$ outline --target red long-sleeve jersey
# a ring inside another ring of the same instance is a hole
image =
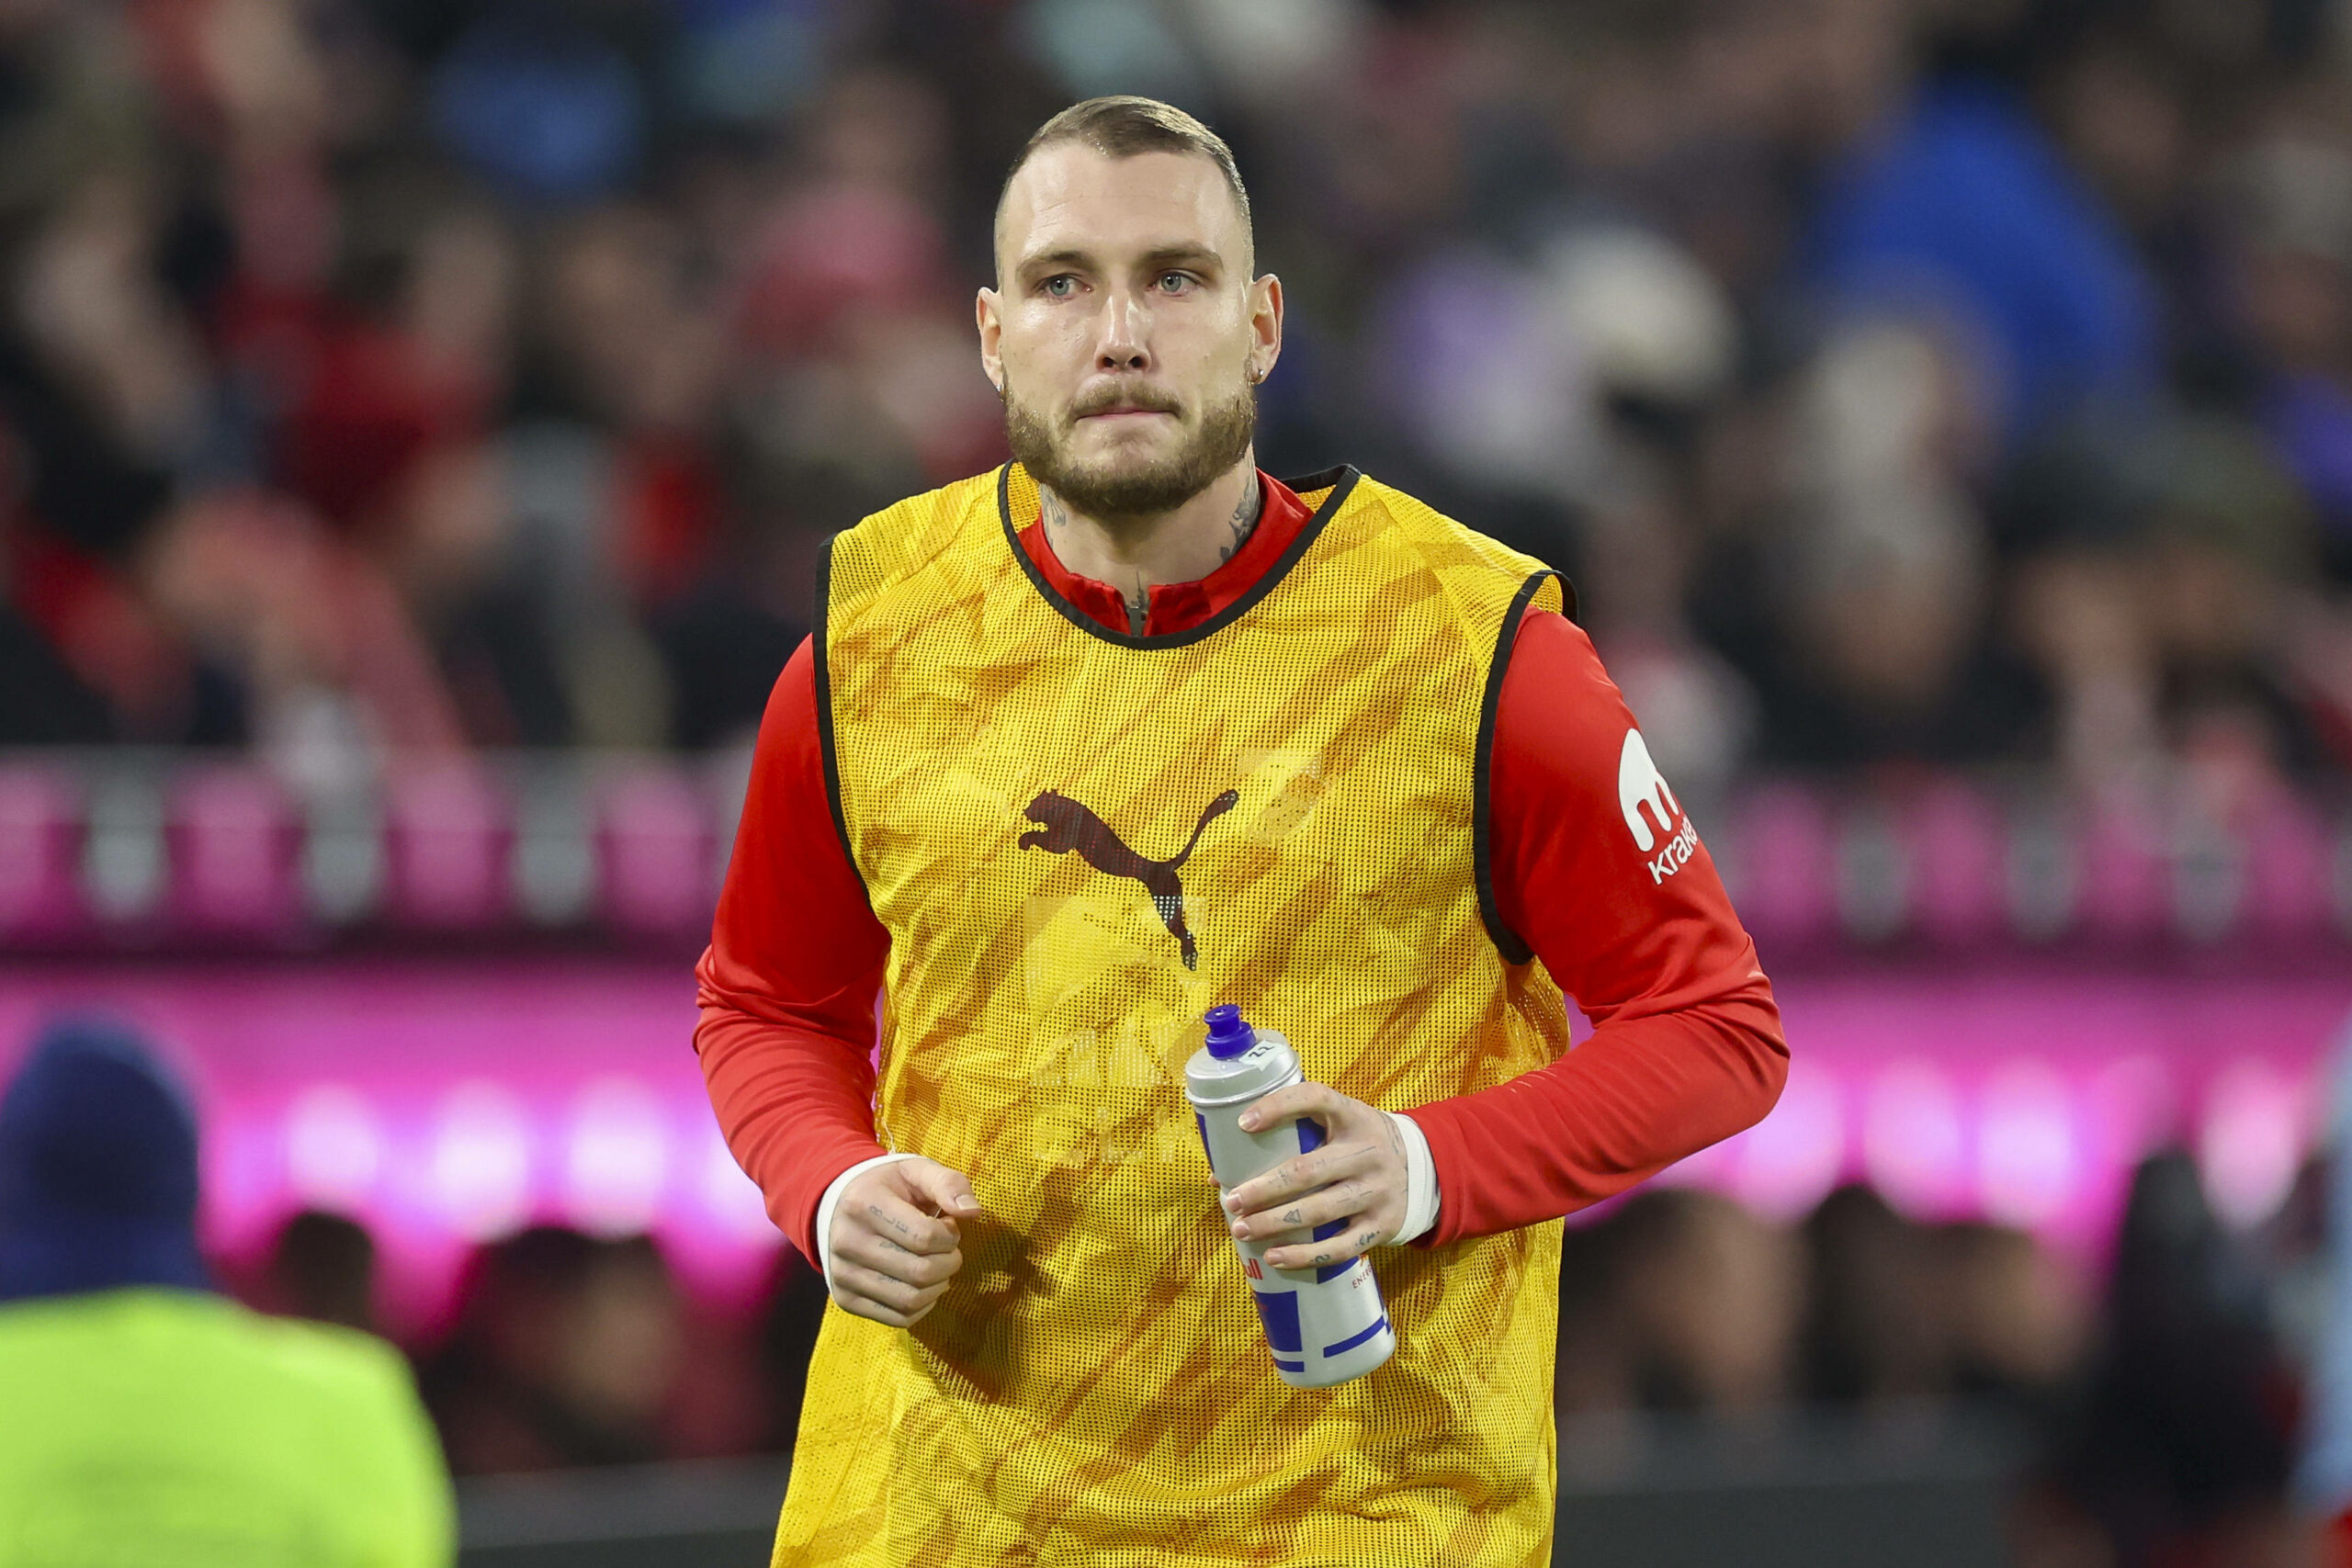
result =
[[[1554,1218],[1623,1190],[1678,1159],[1754,1123],[1772,1106],[1786,1077],[1786,1050],[1770,989],[1704,849],[1667,789],[1630,793],[1629,739],[1635,721],[1581,629],[1550,611],[1524,615],[1499,695],[1490,766],[1490,863],[1498,909],[1595,1026],[1590,1038],[1554,1064],[1480,1092],[1409,1109],[1430,1145],[1441,1198],[1437,1222],[1415,1245],[1428,1246]],[[873,1120],[875,1009],[888,944],[831,821],[823,774],[811,647],[804,640],[778,679],[757,740],[750,786],[709,947],[697,966],[700,1019],[694,1040],[729,1147],[763,1190],[772,1218],[807,1258],[818,1258],[814,1215],[827,1186],[848,1167],[882,1153]],[[1292,491],[1261,474],[1266,499],[1260,524],[1240,549],[1206,579],[1150,589],[1147,634],[1174,633],[1208,618],[1246,592],[1295,537],[1311,513]],[[1114,588],[1068,572],[1035,522],[1019,538],[1058,592],[1109,627],[1128,630],[1125,606]]]

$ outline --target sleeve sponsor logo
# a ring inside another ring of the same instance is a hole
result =
[[[1638,729],[1628,729],[1621,753],[1618,785],[1621,810],[1637,850],[1647,858],[1645,863],[1656,886],[1678,873],[1696,852],[1698,841],[1695,827],[1681,811],[1679,801],[1659,773]]]

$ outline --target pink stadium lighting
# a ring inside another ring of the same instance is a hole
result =
[[[383,1140],[374,1108],[356,1091],[339,1085],[322,1085],[305,1090],[291,1105],[285,1124],[285,1173],[288,1196],[301,1206],[361,1216],[370,1210],[383,1160]]]
[[[247,767],[209,767],[195,770],[176,782],[171,792],[167,832],[172,866],[171,894],[175,918],[187,928],[211,932],[265,935],[291,928],[301,915],[298,867],[300,828],[286,793],[265,773]]]
[[[469,1240],[487,1240],[515,1229],[531,1217],[533,1136],[523,1105],[503,1087],[477,1078],[458,1084],[443,1098],[425,1163],[432,1195],[450,1231]]]
[[[689,1145],[695,1148],[697,1221],[713,1233],[738,1244],[766,1249],[781,1243],[783,1238],[768,1216],[761,1192],[741,1168],[713,1123],[706,1115],[694,1123],[695,1135]]]
[[[39,936],[72,929],[84,915],[77,882],[77,860],[84,838],[79,806],[66,779],[54,770],[35,766],[0,767],[0,938]]]
[[[493,923],[507,912],[507,852],[510,834],[502,801],[470,764],[451,761],[401,773],[390,782],[389,820],[392,906],[405,923],[435,928],[471,929]]]
[[[1915,850],[1917,917],[1921,929],[1937,940],[1959,944],[1996,936],[2003,920],[2003,826],[1992,804],[1980,792],[1955,779],[1940,781],[1925,792],[1910,809],[1906,825]]]
[[[602,1235],[622,1235],[650,1228],[661,1209],[669,1159],[669,1134],[661,1107],[641,1083],[632,1077],[606,1077],[586,1085],[571,1105],[564,1151],[562,1204],[565,1220],[582,1229]]]
[[[1977,1127],[1977,1200],[1987,1219],[2034,1231],[2043,1230],[2065,1213],[2075,1198],[2081,1163],[2081,1141],[2074,1096],[2065,1079],[2044,1062],[2016,1058],[1998,1066],[1983,1085]]]
[[[2267,802],[2251,827],[2247,840],[2247,905],[2250,921],[2267,937],[2307,940],[2324,933],[2330,922],[2332,848],[2324,821],[2309,802],[2282,794]]]
[[[1789,1079],[1779,1103],[1767,1120],[1731,1141],[1738,1151],[1728,1186],[1733,1195],[1776,1220],[1799,1219],[1838,1183],[1847,1163],[1846,1095],[1844,1084],[1833,1069],[1800,1055],[1792,1059]]]
[[[615,929],[651,935],[687,933],[707,937],[716,890],[711,882],[714,861],[709,849],[710,827],[704,801],[684,775],[672,771],[641,770],[619,779],[606,794],[601,836],[604,899],[606,917]]]
[[[2289,1193],[2309,1145],[2309,1122],[2305,1097],[2299,1087],[2268,1064],[2257,1059],[2233,1063],[2223,1068],[2207,1090],[2197,1149],[2208,1199],[2223,1222],[2244,1229],[2259,1224],[2274,1213]]]
[[[2095,935],[2110,940],[2136,940],[2161,929],[2166,920],[2168,887],[2161,829],[2151,812],[2121,800],[2103,804],[2094,814],[2078,846],[2082,875],[2077,905],[2080,919]]]
[[[1763,789],[1748,799],[1736,827],[1738,883],[1733,893],[1750,930],[1790,942],[1804,942],[1826,932],[1833,922],[1835,897],[1830,864],[1830,829],[1820,800],[1812,791],[1791,785]]]
[[[355,1213],[379,1240],[389,1321],[402,1332],[428,1331],[445,1318],[469,1247],[537,1220],[653,1231],[686,1289],[718,1307],[749,1306],[775,1268],[782,1239],[718,1137],[689,1045],[695,1012],[680,964],[512,959],[458,965],[386,962],[124,969],[104,964],[28,967],[0,990],[0,1074],[43,1018],[59,1008],[106,1008],[146,1027],[186,1068],[204,1111],[205,1238],[218,1255],[241,1266],[261,1255],[288,1214],[312,1205]],[[2022,1224],[2086,1260],[2104,1252],[2135,1160],[2165,1140],[2188,1134],[2206,1164],[2216,1206],[2236,1224],[2275,1210],[2306,1149],[2328,1046],[2352,1006],[2352,974],[2224,987],[2142,976],[1888,973],[1789,976],[1779,987],[1792,1055],[1789,1085],[1771,1118],[1667,1176],[1722,1190],[1777,1217],[1798,1218],[1837,1180],[1866,1177],[1923,1218],[1979,1214]]]
[[[1968,1195],[1965,1176],[1965,1137],[1960,1097],[1948,1074],[1934,1065],[1916,1058],[1900,1061],[1877,1073],[1865,1093],[1862,1134],[1865,1174],[1897,1208],[1917,1218],[1942,1219],[1966,1211]]]

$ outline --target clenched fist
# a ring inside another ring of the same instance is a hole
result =
[[[983,1213],[965,1176],[927,1158],[915,1157],[876,1166],[854,1179],[841,1192],[831,1215],[829,1240],[831,1254],[830,1293],[845,1311],[895,1326],[908,1327],[930,1312],[963,1262],[957,1217],[979,1217]]]

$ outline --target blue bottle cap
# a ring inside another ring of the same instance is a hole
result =
[[[1210,1027],[1205,1045],[1212,1055],[1221,1060],[1233,1058],[1244,1054],[1256,1043],[1255,1031],[1241,1018],[1238,1005],[1225,1004],[1208,1009],[1204,1018]]]

